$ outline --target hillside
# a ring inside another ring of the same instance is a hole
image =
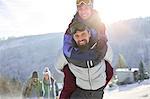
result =
[[[118,55],[119,53],[123,54],[128,65],[128,66],[133,67],[138,67],[140,60],[144,61],[145,67],[150,70],[150,35],[150,17],[145,17],[147,18],[139,18],[122,21],[117,22],[111,25],[108,30],[109,40],[114,52],[114,59],[113,63],[115,66],[118,59]]]
[[[62,77],[58,74],[54,68],[54,66],[52,65],[57,54],[58,48],[59,50],[62,46],[63,38],[63,33],[49,33],[49,34],[33,36],[29,36],[17,38],[11,38],[7,40],[1,40],[0,43],[0,71],[1,75],[6,76],[8,76],[19,80],[24,81],[31,75],[32,71],[36,70],[39,72],[40,76],[42,75],[42,71],[45,66],[49,66],[52,72],[56,79],[61,80],[62,80]],[[147,71],[150,71],[150,21],[150,17],[146,17],[148,18],[141,18],[133,19],[122,21],[117,22],[113,24],[108,27],[109,43],[110,43],[112,47],[114,52],[113,64],[114,68],[117,62],[119,53],[120,53],[124,56],[127,63],[129,67],[138,67],[141,59],[142,60],[143,60]]]
[[[2,75],[11,77],[19,80],[24,81],[31,75],[32,71],[37,70],[39,73],[39,75],[42,75],[44,67],[46,66],[50,67],[53,74],[58,78],[59,75],[55,70],[53,65],[54,59],[57,54],[58,49],[60,49],[62,45],[63,33],[58,33],[52,34],[54,33],[50,34],[34,36],[30,36],[18,38],[9,39],[5,41],[1,41],[0,44],[0,71]]]

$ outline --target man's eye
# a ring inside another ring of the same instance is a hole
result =
[[[76,35],[75,34],[75,38],[78,38],[80,36]]]
[[[86,36],[86,33],[83,33],[82,36]]]

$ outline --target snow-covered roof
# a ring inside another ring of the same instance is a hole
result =
[[[135,71],[139,71],[139,68],[130,68],[132,69],[126,68],[119,68],[115,70],[117,71],[121,71],[125,72],[126,71],[130,71],[134,72]]]

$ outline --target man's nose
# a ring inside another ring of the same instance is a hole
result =
[[[80,41],[84,40],[83,39],[82,36],[79,36],[78,39]]]

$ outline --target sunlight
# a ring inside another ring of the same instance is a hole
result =
[[[95,9],[98,11],[101,18],[104,23],[109,24],[115,22],[117,19],[118,18],[114,16],[119,16],[115,14],[117,8],[118,7],[114,5],[112,1],[104,0],[105,1],[100,0],[97,0],[93,3],[95,3]]]
[[[139,1],[135,0],[95,0],[94,3],[94,7],[99,13],[102,19],[102,21],[108,24],[110,24],[117,21],[122,20],[133,18],[141,17],[145,16],[149,16],[150,15],[147,11],[149,7],[149,5],[148,7],[149,1],[147,0],[137,0]]]
[[[1,0],[0,5],[0,23],[1,21],[0,28],[0,37],[9,36],[15,36],[34,35],[48,33],[60,32],[64,32],[67,28],[76,11],[76,9],[75,0],[52,0],[54,1],[48,0],[43,0],[45,1],[39,0],[12,0],[14,1],[8,0]],[[94,0],[94,7],[99,13],[102,20],[105,24],[110,24],[117,21],[127,19],[141,17],[150,16],[150,13],[148,12],[150,8],[149,4],[149,0]]]

